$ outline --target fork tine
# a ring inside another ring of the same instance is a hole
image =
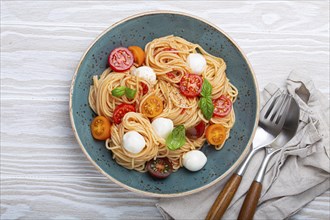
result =
[[[288,95],[285,102],[281,108],[278,112],[275,117],[275,123],[281,126],[283,126],[283,125],[285,121],[285,119],[290,107],[292,97],[289,95]]]
[[[280,107],[278,108],[276,112],[273,116],[273,119],[271,120],[275,121],[276,125],[277,123],[277,122],[282,115],[281,111],[282,113],[288,103],[289,97],[290,96],[286,95],[283,102],[282,102]]]
[[[276,106],[274,106],[273,110],[272,108],[272,113],[270,119],[272,121],[276,121],[274,120],[278,117],[281,110],[285,104],[288,96],[287,94],[283,94],[281,98],[282,98],[279,102],[278,100],[278,105]]]
[[[274,94],[279,93],[278,95],[273,95],[264,106],[261,111],[260,117],[267,118],[269,114],[277,99],[281,94],[281,92],[276,91],[276,93]]]
[[[269,114],[265,116],[267,117],[264,118],[270,118],[268,119],[272,121],[275,115],[278,111],[279,109],[283,104],[285,100],[286,95],[285,94],[281,94],[283,95],[279,96],[275,102],[274,106],[271,108]]]

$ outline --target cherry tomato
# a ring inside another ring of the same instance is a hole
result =
[[[173,79],[175,78],[175,74],[172,72],[168,72],[170,73],[166,73],[166,75],[168,78]]]
[[[123,72],[127,70],[132,66],[134,61],[134,57],[131,51],[130,52],[127,48],[121,47],[120,47],[113,50],[112,51],[109,56],[108,61],[110,66],[112,70],[119,72]]]
[[[105,140],[111,137],[111,124],[109,120],[106,117],[102,116],[98,116],[94,118],[90,126],[91,132],[93,137],[98,140]]]
[[[208,126],[206,130],[206,137],[208,142],[213,145],[219,145],[223,144],[226,138],[226,133],[227,129],[223,126],[219,124],[214,124],[209,126]]]
[[[142,114],[146,115],[147,117],[152,118],[157,116],[162,113],[163,109],[163,103],[161,99],[154,95],[153,95],[149,97],[140,104],[142,105],[141,110]]]
[[[173,169],[171,162],[167,159],[169,158],[155,158],[157,159],[148,161],[146,167],[150,175],[157,178],[162,179],[166,178],[167,177],[172,173]]]
[[[134,62],[139,66],[140,66],[144,63],[145,57],[145,53],[141,47],[137,46],[131,46],[127,48],[133,53],[134,58]]]
[[[192,139],[196,139],[202,136],[204,133],[206,125],[204,121],[202,121],[199,123],[194,127],[188,128],[186,132],[187,137]]]
[[[113,115],[113,120],[115,124],[120,124],[122,120],[122,119],[126,113],[131,112],[135,112],[135,107],[132,105],[123,103],[119,105],[115,108]]]
[[[181,78],[180,85],[180,91],[184,96],[189,97],[195,97],[199,95],[202,89],[202,87],[203,81],[201,76],[196,74],[186,74]]]
[[[214,100],[213,99],[214,111],[213,115],[217,117],[223,117],[227,116],[230,112],[232,108],[232,104],[231,100],[227,97],[223,95],[221,95],[218,99]]]
[[[148,86],[144,83],[142,82],[141,81],[142,93],[143,95],[147,94],[149,90]]]
[[[187,109],[183,108],[180,113],[180,115],[181,115],[185,114],[186,110]]]

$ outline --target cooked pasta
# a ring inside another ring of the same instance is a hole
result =
[[[201,148],[206,139],[206,132],[203,131],[202,136],[193,138],[186,136],[184,144],[180,148],[172,150],[167,147],[167,139],[158,135],[152,125],[152,121],[158,118],[170,119],[175,127],[181,125],[187,130],[196,126],[203,122],[207,125],[215,124],[222,125],[225,131],[225,136],[220,144],[214,146],[219,151],[229,136],[230,131],[235,121],[235,113],[231,105],[227,113],[217,109],[219,116],[213,114],[208,120],[202,109],[201,105],[202,94],[191,97],[182,92],[182,82],[186,74],[193,74],[194,70],[189,64],[188,55],[193,54],[201,54],[206,63],[199,75],[212,86],[209,96],[204,95],[206,99],[212,100],[215,112],[218,105],[228,102],[234,103],[238,94],[237,89],[231,84],[226,76],[226,64],[223,59],[209,54],[200,45],[189,42],[182,38],[171,35],[153,40],[145,46],[145,66],[150,67],[156,76],[156,80],[149,80],[137,73],[137,66],[133,66],[125,71],[116,71],[111,68],[106,69],[100,76],[93,76],[93,84],[90,88],[89,101],[90,106],[97,115],[105,117],[112,122],[111,137],[106,140],[106,146],[111,152],[116,162],[125,168],[145,172],[147,162],[153,159],[167,157],[172,164],[174,171],[183,166],[183,155],[192,150],[197,150]],[[136,131],[145,139],[145,145],[139,153],[133,153],[124,148],[123,137],[128,131]],[[154,117],[149,117],[146,112],[152,103],[158,103],[162,111]],[[128,104],[136,111],[120,112],[115,109],[123,103]],[[126,87],[137,92],[132,97],[122,95]],[[119,96],[112,92],[117,88],[123,89],[118,91]],[[124,117],[116,119],[116,113]],[[188,83],[192,82],[192,78],[187,78]]]

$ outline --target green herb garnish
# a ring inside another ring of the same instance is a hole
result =
[[[132,99],[134,98],[137,91],[133,89],[128,88],[124,86],[119,86],[121,87],[118,87],[112,90],[111,93],[114,97],[119,97],[117,98],[124,96],[122,95],[126,95],[127,98]]]
[[[175,150],[178,149],[184,145],[186,141],[185,138],[185,129],[184,125],[180,125],[175,128],[174,128],[168,137],[167,136],[166,143],[167,147],[171,150]]]
[[[212,91],[212,86],[208,80],[204,78],[201,94],[202,97],[199,102],[199,108],[200,108],[202,112],[204,117],[208,120],[209,120],[212,118],[214,109],[214,105],[213,105],[211,97]]]
[[[130,99],[133,99],[134,98],[137,91],[133,89],[127,88],[126,87],[125,93],[126,97]]]
[[[204,98],[206,97],[202,97],[199,102],[199,106],[204,116],[207,120],[210,120],[212,118],[214,109],[214,104],[213,106],[212,99],[210,97]]]
[[[121,86],[119,87],[118,87],[114,89],[111,91],[112,95],[119,98],[120,97],[124,95],[125,93],[126,88],[125,86]]]
[[[206,98],[206,97],[210,97],[212,93],[212,86],[208,80],[204,78],[203,82],[202,87],[201,95]]]

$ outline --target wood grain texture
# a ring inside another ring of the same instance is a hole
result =
[[[242,179],[242,176],[241,176],[234,172],[226,184],[224,186],[222,190],[217,197],[209,211],[205,219],[206,220],[217,220],[222,218],[230,204],[240,184]]]
[[[260,196],[261,195],[262,185],[261,183],[254,180],[251,185],[244,199],[244,201],[240,211],[239,215],[237,219],[240,220],[253,220],[254,215],[257,207]]]
[[[121,188],[107,179],[96,170],[82,153],[72,133],[68,112],[69,98],[69,88],[72,76],[81,56],[94,39],[105,29],[113,23],[133,14],[151,10],[170,10],[181,11],[201,17],[217,25],[231,36],[246,53],[255,71],[261,89],[270,82],[282,85],[289,72],[294,69],[303,69],[312,77],[319,90],[329,96],[329,1],[249,1],[204,1],[201,5],[200,1],[95,1],[91,2],[81,1],[1,1],[1,163],[1,219],[124,219],[162,219],[154,205],[158,199],[144,197]],[[329,191],[314,200],[295,215],[291,219],[326,219],[330,218]]]

